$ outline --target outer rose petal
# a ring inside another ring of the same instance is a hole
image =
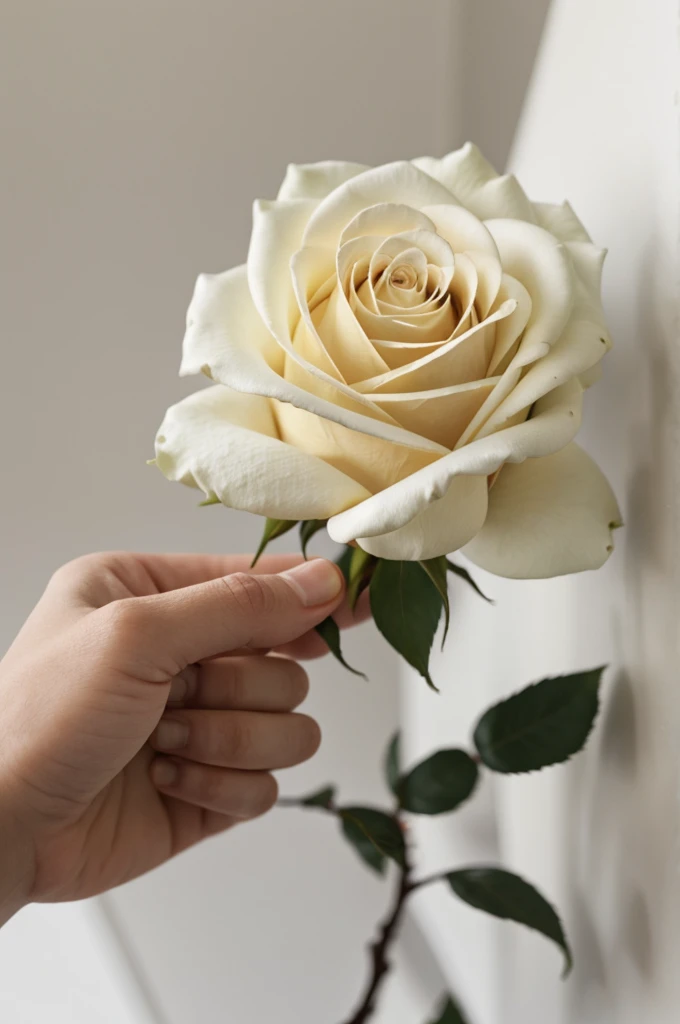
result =
[[[482,529],[463,551],[475,564],[499,576],[524,579],[552,577],[601,567],[613,551],[612,530],[622,524],[617,502],[608,482],[592,459],[575,443],[552,455],[504,467],[490,493],[488,517]]]
[[[468,142],[460,149],[440,159],[425,157],[414,159],[413,164],[447,187],[464,206],[482,220],[503,217],[535,222],[534,208],[514,176],[510,175],[499,176],[493,167],[474,144]]]
[[[299,165],[289,163],[285,177],[277,196],[278,200],[301,199],[322,199],[341,184],[353,177],[370,169],[369,165],[339,161],[325,161],[316,163]]]
[[[537,402],[531,418],[485,438],[477,440],[452,452],[354,507],[330,519],[327,528],[332,540],[342,543],[392,532],[407,524],[436,500],[444,497],[456,476],[489,476],[507,462],[521,462],[527,458],[549,455],[561,449],[571,441],[579,428],[582,402],[582,389],[578,380],[574,380],[552,392]]]
[[[323,519],[369,497],[369,493],[359,484],[328,464],[279,440],[269,400],[259,396],[242,394],[220,385],[200,391],[168,409],[156,439],[156,463],[168,479],[199,488],[209,497],[216,496],[227,506],[266,516],[287,519]]]
[[[454,478],[444,497],[435,501],[408,523],[395,531],[377,536],[358,539],[359,545],[368,552],[378,557],[396,560],[416,560],[434,558],[454,551],[466,544],[481,528],[487,514],[488,494],[487,478],[479,476],[462,476]]]

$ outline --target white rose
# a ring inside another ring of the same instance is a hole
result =
[[[215,384],[169,409],[156,441],[157,463],[167,477],[197,487],[226,505],[279,519],[328,519],[329,536],[384,558],[417,560],[462,549],[473,562],[504,577],[543,577],[599,567],[612,551],[611,531],[620,516],[609,484],[589,457],[571,441],[579,428],[583,391],[610,344],[599,295],[603,250],[595,247],[569,205],[532,204],[512,176],[499,176],[471,144],[442,159],[425,158],[373,168],[338,162],[289,167],[277,200],[257,202],[247,264],[221,274],[200,276],[189,311],[181,373],[206,373]]]

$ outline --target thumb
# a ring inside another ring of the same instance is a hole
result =
[[[336,608],[344,593],[344,578],[335,563],[323,559],[312,559],[276,575],[257,575],[238,573],[162,594],[115,603],[129,605],[122,618],[128,622],[127,639],[120,637],[126,657],[141,655],[146,665],[151,660],[172,674],[195,662],[244,647],[260,648],[276,646],[297,639],[318,624]]]

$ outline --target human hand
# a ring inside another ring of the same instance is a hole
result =
[[[270,770],[292,766],[312,756],[320,742],[319,726],[309,717],[292,712],[306,696],[308,683],[304,670],[290,658],[316,656],[327,649],[312,628],[338,607],[345,591],[341,573],[323,558],[305,562],[291,555],[262,558],[253,574],[246,556],[110,554],[81,557],[58,571],[0,666],[0,876],[0,923],[26,902],[72,900],[91,896],[140,875],[198,841],[266,811],[276,801],[277,787]],[[353,614],[344,606],[335,616],[341,624],[350,622]]]

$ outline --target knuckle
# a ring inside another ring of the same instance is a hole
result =
[[[107,563],[107,553],[89,553],[77,557],[65,563],[56,569],[52,575],[49,582],[51,586],[70,586],[83,580],[100,571]]]
[[[276,595],[267,581],[260,577],[243,573],[235,573],[221,579],[221,583],[226,587],[229,603],[242,613],[251,616],[259,616],[269,614],[276,609]]]
[[[298,753],[300,760],[306,760],[312,757],[319,749],[321,742],[321,730],[316,720],[306,715],[295,715],[296,725],[298,736]]]
[[[108,639],[115,644],[124,644],[137,634],[144,621],[144,614],[141,601],[137,599],[129,599],[125,598],[108,604],[98,612],[100,619],[104,625]]]
[[[286,667],[287,680],[287,684],[290,696],[290,702],[292,707],[296,707],[304,702],[309,692],[309,676],[303,667],[297,662],[289,660]]]
[[[271,774],[266,773],[261,776],[256,792],[252,801],[252,808],[254,815],[260,815],[265,813],[271,809],[275,804],[278,798],[279,789],[277,781]]]
[[[248,763],[252,756],[254,744],[252,730],[249,724],[248,716],[236,713],[225,713],[222,727],[218,730],[215,740],[216,755],[220,760],[230,764],[234,762],[238,764]]]

